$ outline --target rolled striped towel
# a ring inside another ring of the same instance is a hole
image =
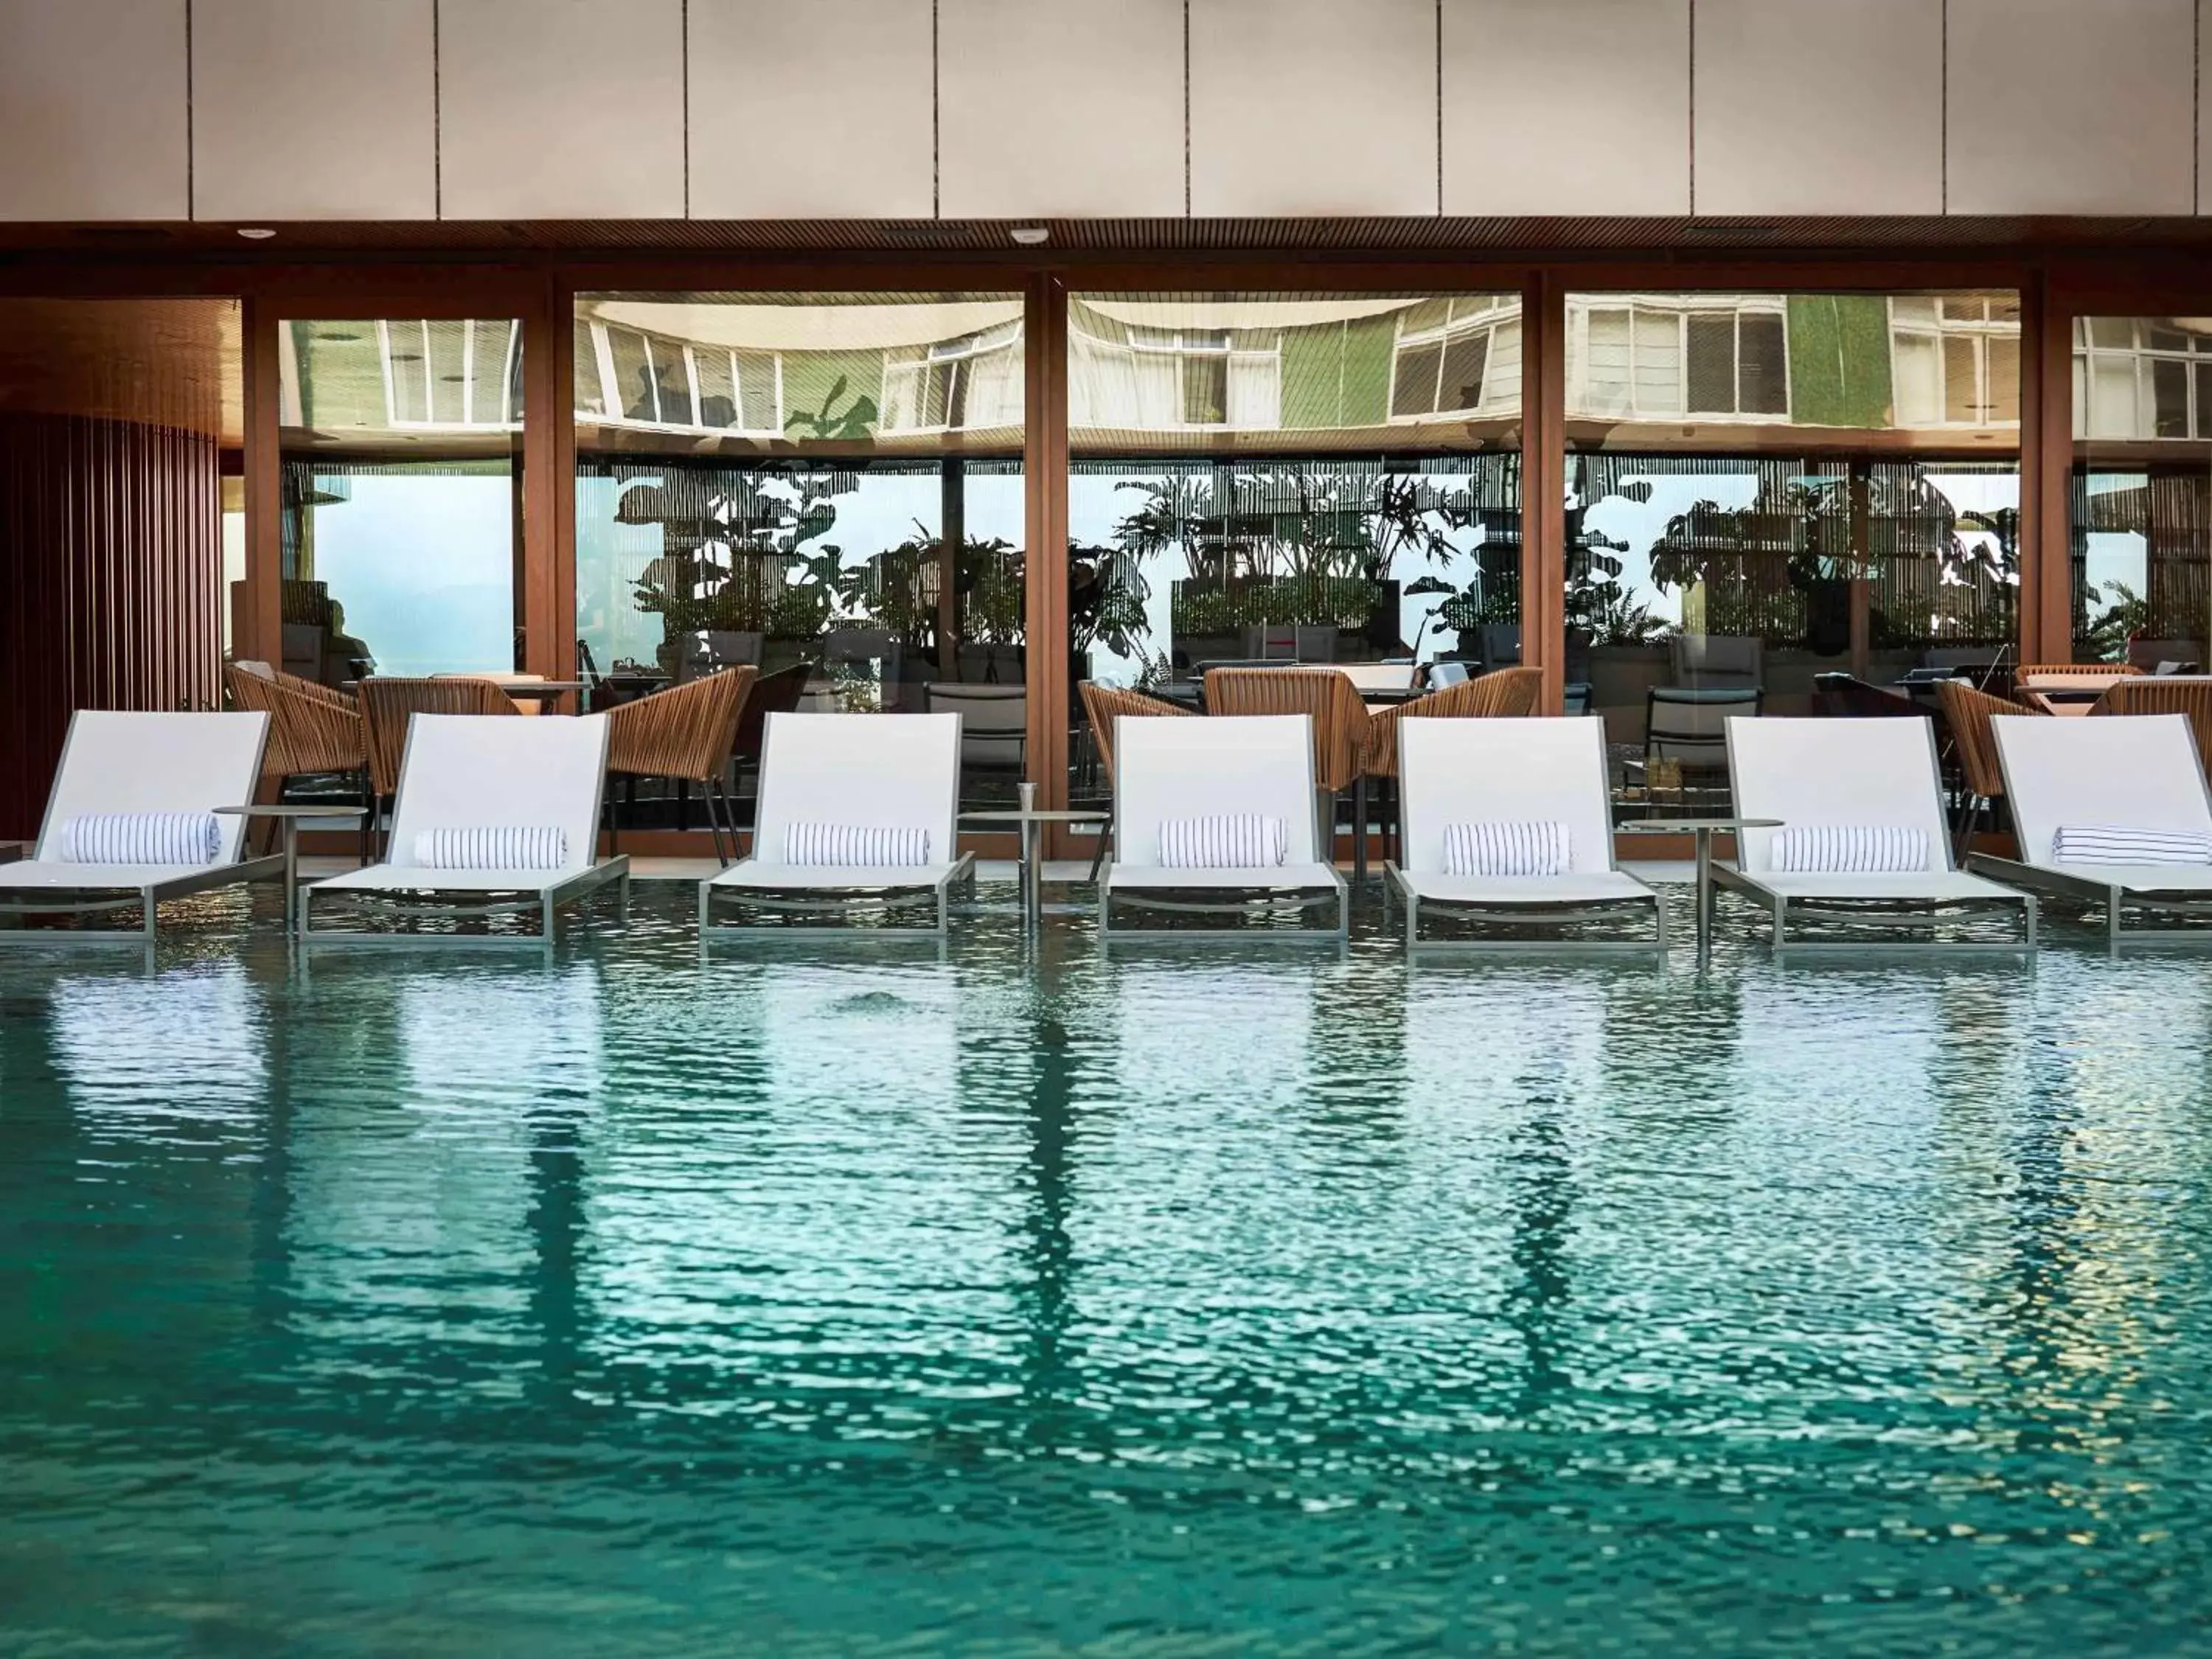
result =
[[[929,831],[924,828],[855,825],[817,823],[793,823],[784,830],[783,860],[787,865],[818,867],[873,868],[920,866],[929,863]]]
[[[213,813],[173,811],[169,812],[85,814],[70,818],[62,827],[59,857],[62,862],[118,866],[204,866],[214,864],[222,854],[222,826]]]
[[[2053,862],[2063,864],[2138,866],[2212,866],[2212,838],[2199,831],[2147,830],[2118,826],[2063,826],[2053,834],[2051,854]]]
[[[434,869],[498,871],[535,871],[559,869],[566,863],[565,834],[559,828],[549,826],[442,827],[418,832],[412,846],[416,866]]]
[[[1551,877],[1565,873],[1571,866],[1569,829],[1565,823],[1534,821],[1448,824],[1444,831],[1444,871],[1453,876],[1517,877]]]
[[[1905,826],[1831,824],[1793,827],[1777,831],[1771,842],[1772,868],[1778,872],[1812,873],[1885,873],[1924,872],[1930,868],[1929,839],[1923,830]]]
[[[1283,865],[1287,854],[1288,827],[1285,819],[1258,815],[1221,815],[1164,821],[1159,825],[1158,855],[1162,868],[1253,868]]]

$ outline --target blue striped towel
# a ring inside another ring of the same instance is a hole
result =
[[[70,818],[61,827],[60,861],[78,864],[119,866],[205,866],[214,864],[220,856],[222,842],[222,824],[213,813],[173,811],[166,812],[86,814]]]
[[[434,869],[492,871],[535,871],[560,869],[566,862],[565,835],[559,828],[548,826],[442,827],[418,832],[412,846],[416,866]]]
[[[1443,871],[1452,876],[1515,877],[1555,877],[1571,869],[1569,827],[1562,822],[1491,822],[1447,825],[1444,831]]]
[[[2212,838],[2198,831],[2145,830],[2116,826],[2063,826],[2052,837],[2051,854],[2053,862],[2063,864],[2137,866],[2212,866]]]
[[[928,864],[930,836],[927,828],[868,826],[814,823],[795,823],[785,827],[782,858],[787,865],[815,867],[873,868],[921,866]]]
[[[1930,868],[1929,839],[1923,830],[1905,826],[1832,824],[1795,827],[1777,831],[1771,843],[1772,867],[1776,872],[1802,873],[1887,873],[1924,872]]]
[[[1159,826],[1158,854],[1162,868],[1253,868],[1283,865],[1287,854],[1288,825],[1285,819],[1258,815],[1222,815],[1164,821]]]

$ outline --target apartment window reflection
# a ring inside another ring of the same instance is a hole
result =
[[[2074,659],[2154,671],[2201,670],[2212,643],[2212,318],[2100,316],[2075,319],[2072,367],[2074,446],[2069,524]]]
[[[525,643],[516,575],[521,556],[522,325],[516,319],[370,319],[285,321],[279,325],[283,665],[287,672],[332,686],[378,674],[512,673],[523,666]]]
[[[972,801],[1011,800],[1026,761],[1023,301],[1018,294],[652,293],[581,295],[575,313],[578,667],[603,708],[736,669],[751,678],[730,770],[741,805],[751,794],[763,718],[778,708],[902,714],[955,708],[964,716],[963,794]],[[628,820],[641,828],[700,826],[686,790],[625,788]]]
[[[1730,715],[1923,712],[1936,678],[1963,672],[1984,684],[2008,684],[2018,629],[2020,307],[2013,293],[1755,295],[1711,293],[1568,295],[1565,658],[1570,702],[1606,720],[1622,811],[1666,814],[1727,807],[1724,722]]]

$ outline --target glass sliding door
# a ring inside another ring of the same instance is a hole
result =
[[[2069,496],[2072,640],[2075,660],[2130,665],[2148,671],[2203,668],[2212,636],[2212,317],[2089,316],[2074,321],[2072,362],[2073,453]]]
[[[741,665],[757,671],[748,708],[908,714],[956,710],[964,716],[963,797],[972,803],[1012,800],[1027,759],[1024,477],[1024,299],[1016,294],[609,293],[580,295],[574,314],[578,661],[600,708]],[[681,791],[632,794],[630,820],[647,828],[692,823]],[[741,796],[752,789],[759,721],[748,719],[733,762]]]
[[[1723,723],[1729,715],[1910,712],[1943,673],[2008,685],[2020,634],[2020,302],[2012,292],[1862,294],[1573,293],[1566,297],[1565,661],[1570,713],[1583,707],[1607,720],[1624,811],[1667,813],[1727,805]]]
[[[522,325],[518,319],[382,319],[289,320],[279,324],[283,668],[332,686],[375,675],[515,672],[524,665],[524,622],[521,611]]]
[[[1521,306],[1518,294],[1091,293],[1072,295],[1068,324],[1071,679],[1198,705],[1209,665],[1279,661],[1340,667],[1368,695],[1400,700],[1439,663],[1474,674],[1520,662]],[[1101,799],[1108,784],[1079,706],[1073,763],[1076,799]]]

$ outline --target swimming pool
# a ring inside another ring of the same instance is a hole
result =
[[[384,950],[289,962],[270,928],[166,945],[150,977],[134,955],[0,958],[0,1649],[12,1653],[595,1654],[2091,1653],[2200,1650],[2212,1595],[2201,1522],[2212,1478],[2212,1197],[2207,1190],[2212,964],[2188,956],[1841,962],[1780,969],[1728,945],[1711,975],[1572,961],[1404,963],[1364,931],[1352,949],[1097,952],[1071,929],[1026,956],[1010,926],[970,925],[941,962],[929,951],[696,949],[686,891],[641,890],[634,932],[519,958]]]

